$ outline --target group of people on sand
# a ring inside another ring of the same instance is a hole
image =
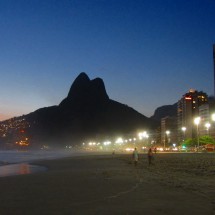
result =
[[[136,167],[138,162],[139,156],[139,155],[136,147],[135,146],[133,153],[133,158],[134,164]],[[149,148],[147,155],[148,159],[148,164],[151,165],[152,163],[153,157],[153,153],[152,148]],[[156,147],[154,150],[154,153],[156,153]]]

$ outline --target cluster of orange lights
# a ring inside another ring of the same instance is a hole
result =
[[[18,142],[16,142],[17,145],[22,146],[29,146],[28,138],[24,139],[26,140],[22,140]]]

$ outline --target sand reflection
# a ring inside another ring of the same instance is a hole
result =
[[[12,164],[1,166],[0,167],[0,177],[10,176],[17,175],[21,175],[30,174],[38,172],[45,171],[48,169],[46,168],[41,166],[31,165],[27,163],[22,163],[18,164]]]

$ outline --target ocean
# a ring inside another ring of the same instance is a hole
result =
[[[0,151],[0,177],[12,176],[17,175],[30,174],[43,171],[47,171],[46,167],[29,164],[29,162],[35,161],[38,160],[47,160],[61,158],[69,156],[73,156],[77,155],[77,153],[70,151],[60,150],[54,151],[38,150],[26,151],[10,150],[6,150],[4,151]]]

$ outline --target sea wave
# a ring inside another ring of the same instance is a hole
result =
[[[75,152],[70,150],[71,151],[59,150],[54,151],[48,150],[31,150],[27,151],[11,150],[7,150],[3,151],[0,151],[0,177],[10,176],[17,175],[30,174],[43,171],[45,171],[48,169],[45,167],[30,164],[30,162],[40,160],[48,160],[60,158],[77,155],[78,153]]]
[[[32,150],[26,151],[10,150],[6,150],[4,151],[0,151],[0,165],[12,164],[17,163],[29,162],[37,160],[41,160],[54,159],[61,158],[69,156],[73,156],[77,155],[77,153],[73,151],[59,150],[54,151],[50,150]]]

